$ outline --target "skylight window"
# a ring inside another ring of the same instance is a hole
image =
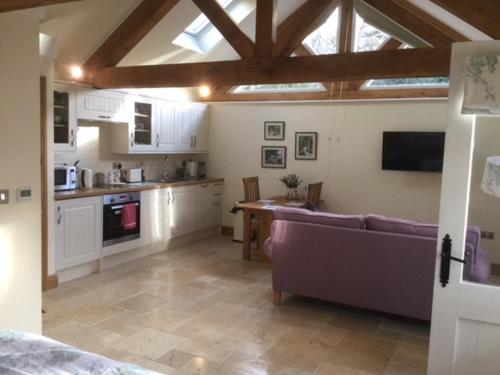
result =
[[[200,14],[185,30],[174,39],[172,43],[181,47],[203,54],[207,53],[224,38],[216,28],[215,28],[204,14]],[[216,0],[225,10],[237,25],[241,22],[249,15],[253,12],[256,6],[254,2],[250,2],[241,0]]]
[[[185,30],[185,32],[194,36],[202,31],[210,22],[208,18],[202,12]],[[218,4],[225,8],[234,0],[217,0]]]
[[[306,45],[317,55],[326,54],[333,54],[338,52],[338,39],[339,17],[338,7],[326,21],[326,22],[309,35],[303,42]]]
[[[379,49],[390,37],[389,35],[367,23],[366,21],[357,14],[356,13],[355,26],[355,41],[354,50],[355,52],[372,51]]]
[[[405,88],[444,88],[448,87],[449,83],[449,79],[446,77],[431,77],[427,78],[408,78],[390,79],[372,80],[367,83],[365,87],[367,89],[384,89],[398,88],[396,89]]]
[[[252,85],[246,85],[238,86],[230,92],[234,94],[251,93],[271,93],[294,92],[319,92],[326,91],[326,88],[320,83],[295,83],[293,84],[274,84]]]

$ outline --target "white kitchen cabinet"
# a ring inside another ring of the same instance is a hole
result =
[[[141,192],[141,245],[145,246],[149,244],[158,242],[170,238],[169,209],[168,205],[170,199],[168,195],[167,189],[155,189]]]
[[[55,235],[56,270],[62,270],[96,260],[100,258],[102,243],[102,204],[100,196],[89,198],[73,199],[56,202]]]
[[[208,108],[207,106],[198,105],[194,105],[191,111],[192,131],[194,138],[194,151],[199,153],[208,152],[209,131]]]
[[[175,152],[179,149],[177,137],[175,117],[176,110],[175,107],[172,103],[160,100],[155,101],[155,114],[154,119],[157,136],[157,151],[166,153],[171,152]]]
[[[171,196],[171,209],[169,210],[170,216],[170,225],[172,237],[177,237],[194,232],[194,224],[193,219],[194,215],[194,211],[198,209],[196,199],[196,189],[193,187],[181,187],[169,189]]]
[[[77,93],[77,119],[96,121],[123,122],[128,122],[125,105],[126,96],[124,93],[104,90],[79,89]]]
[[[54,151],[59,152],[75,152],[77,147],[76,139],[77,135],[76,99],[76,89],[74,86],[59,84],[55,84],[53,92],[53,114],[54,144]]]

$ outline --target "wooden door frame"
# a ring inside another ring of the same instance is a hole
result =
[[[47,77],[41,75],[40,80],[40,127],[41,135],[40,139],[41,167],[41,201],[42,223],[41,231],[42,243],[42,291],[59,287],[58,286],[58,278],[57,274],[53,275],[48,275],[48,251],[49,247],[48,234],[49,225],[48,224],[48,151],[48,144],[47,103]]]

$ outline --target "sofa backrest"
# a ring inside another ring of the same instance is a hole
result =
[[[435,238],[437,239],[438,233],[438,224],[429,224],[416,221],[387,217],[380,215],[370,214],[365,217],[366,229],[369,230],[419,236]],[[479,246],[480,238],[480,228],[476,226],[469,226],[467,230],[466,241],[467,244],[471,245],[474,250]]]
[[[341,227],[356,229],[364,229],[365,225],[364,215],[343,215],[321,212],[314,212],[304,209],[288,207],[277,207],[274,212],[274,219],[279,220],[307,223]]]

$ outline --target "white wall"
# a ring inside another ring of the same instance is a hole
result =
[[[441,178],[441,174],[414,172],[381,171],[382,132],[391,130],[412,131],[444,131],[446,119],[446,100],[430,101],[307,103],[244,103],[212,104],[210,114],[210,149],[208,167],[209,175],[225,178],[223,225],[232,226],[232,216],[229,211],[233,203],[243,199],[242,177],[255,175],[260,177],[261,194],[263,198],[286,193],[285,189],[277,179],[287,173],[297,173],[306,183],[324,181],[323,198],[329,210],[338,213],[376,213],[437,223]],[[319,132],[318,161],[298,161],[294,159],[294,140],[296,131],[314,131]],[[287,160],[287,169],[261,169],[261,145],[286,145],[288,153]],[[263,127],[266,120],[286,121],[286,141],[263,141]]]
[[[0,329],[19,329],[39,333],[41,329],[41,228],[40,151],[39,78],[38,20],[29,16],[17,13],[0,14],[0,131],[0,189],[10,189],[11,203],[0,207]],[[31,187],[33,191],[33,199],[26,203],[17,203],[15,195],[17,187]]]
[[[479,225],[483,231],[495,232],[495,240],[481,239],[481,245],[489,254],[493,263],[500,264],[500,199],[489,195],[485,193],[481,190],[481,182],[486,160],[487,157],[500,155],[500,119],[497,117],[477,117],[476,122],[471,182],[469,209],[469,224]]]

